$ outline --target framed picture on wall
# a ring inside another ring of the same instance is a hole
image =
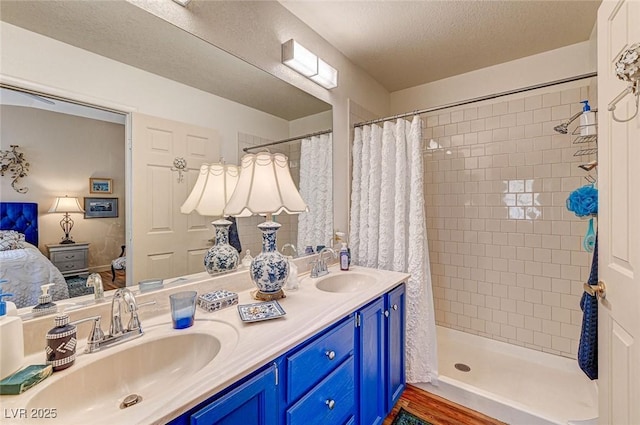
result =
[[[86,197],[85,196],[84,201],[85,218],[111,218],[118,217],[118,198],[108,198]]]
[[[112,183],[113,185],[112,179],[108,178],[90,178],[90,194],[111,194],[113,191]]]

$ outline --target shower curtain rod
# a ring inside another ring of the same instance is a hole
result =
[[[249,147],[243,148],[243,152],[247,153],[251,150],[264,147],[276,145],[289,142],[303,139],[311,137],[316,136],[327,134],[332,132],[332,129],[325,130],[316,132],[304,135],[277,141]]]
[[[434,107],[408,112],[387,117],[358,123],[354,124],[354,128],[372,124],[384,122],[415,115],[419,115],[440,110],[469,104],[481,101],[494,99],[500,97],[529,91],[569,82],[576,81],[597,76],[597,72],[588,73],[576,76],[530,86],[511,90],[495,94],[487,95]]]

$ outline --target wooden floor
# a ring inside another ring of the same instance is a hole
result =
[[[388,417],[384,420],[383,425],[391,425],[398,411],[402,408],[416,416],[434,425],[506,425],[505,423],[489,417],[460,405],[452,402],[411,385],[407,385],[406,389]]]

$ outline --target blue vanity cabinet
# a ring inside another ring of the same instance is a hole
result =
[[[369,425],[382,424],[405,387],[405,284],[401,285],[311,337],[262,368],[170,422],[171,425],[356,425]]]
[[[283,423],[287,425],[305,425],[344,424],[354,420],[356,413],[356,362],[354,346],[355,330],[354,314],[351,314],[326,330],[321,332],[284,355],[283,374],[286,378],[283,414]]]
[[[405,285],[402,284],[383,296],[364,307],[357,314],[358,331],[357,336],[357,355],[360,361],[359,368],[359,424],[364,425],[372,425],[381,424],[390,412],[402,393],[405,387]]]
[[[241,424],[264,425],[278,425],[277,364],[272,364],[264,370],[254,374],[248,379],[232,387],[231,390],[221,396],[216,396],[192,410],[170,422],[170,425],[236,425]]]
[[[385,304],[383,297],[366,306],[357,313],[358,330],[357,335],[357,343],[359,363],[359,423],[369,425],[382,424],[386,415],[385,364],[387,352],[385,348],[385,318],[384,314]]]
[[[405,367],[405,356],[406,302],[406,288],[404,283],[390,292],[385,297],[385,311],[389,313],[386,315],[386,345],[388,352],[386,359],[387,394],[386,407],[387,415],[400,397],[406,386]]]

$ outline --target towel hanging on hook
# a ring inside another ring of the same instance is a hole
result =
[[[612,114],[612,118],[618,122],[627,122],[638,116],[640,95],[640,43],[634,43],[631,47],[621,54],[615,66],[615,71],[618,78],[623,81],[626,81],[630,84],[624,90],[609,103],[608,109]],[[616,105],[624,98],[629,94],[635,95],[635,112],[631,117],[624,119],[617,118],[615,114]]]

